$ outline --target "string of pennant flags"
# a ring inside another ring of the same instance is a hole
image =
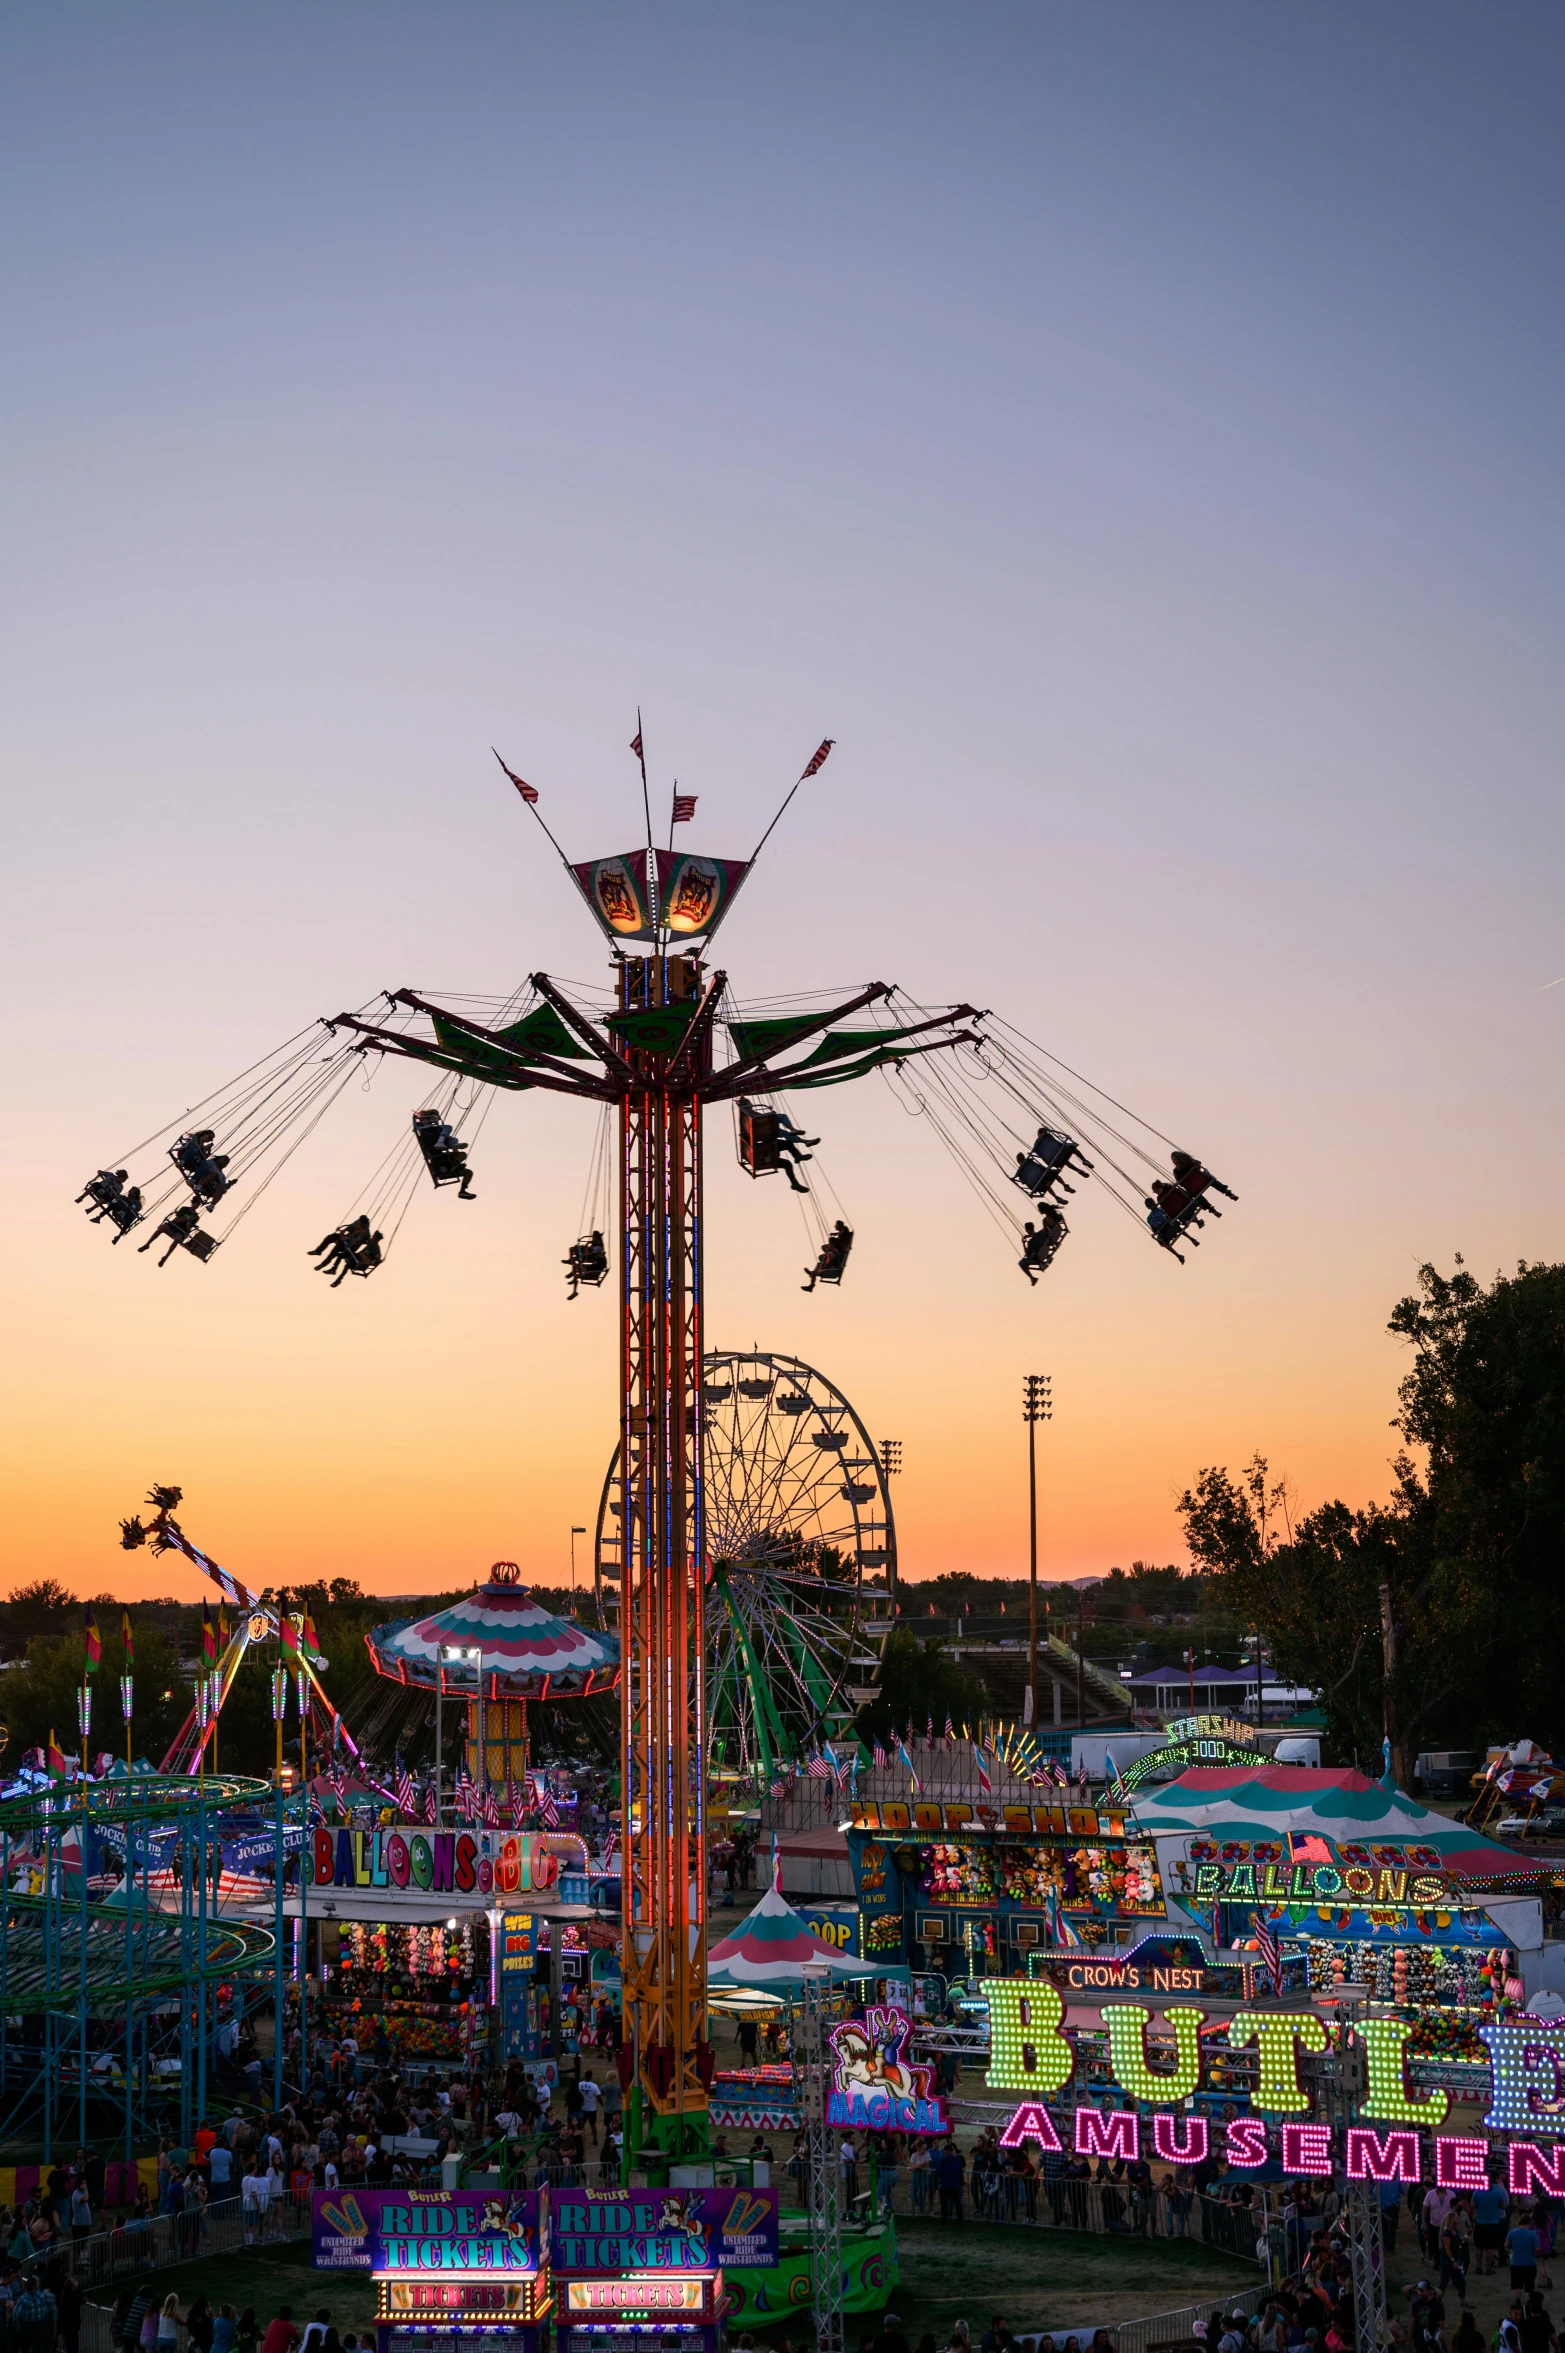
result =
[[[942,1734],[937,1734],[931,1714],[921,1736],[910,1719],[905,1731],[874,1738],[866,1755],[857,1745],[845,1756],[828,1741],[816,1745],[801,1765],[791,1764],[770,1784],[770,1796],[779,1798],[800,1779],[834,1782],[839,1789],[854,1786],[865,1763],[882,1772],[900,1765],[908,1775],[910,1794],[922,1794],[926,1781],[912,1752],[922,1745],[927,1769],[929,1751],[952,1754],[964,1748],[970,1753],[980,1791],[988,1795],[993,1789],[993,1766],[1000,1766],[1017,1781],[1068,1792],[1074,1784],[1062,1763],[1044,1753],[1026,1727],[981,1721],[976,1731],[964,1722],[959,1733],[949,1713]],[[1126,1794],[1120,1772],[1111,1755],[1107,1800],[1115,1803]],[[1085,1762],[1078,1769],[1074,1785],[1083,1798],[1090,1784]]]

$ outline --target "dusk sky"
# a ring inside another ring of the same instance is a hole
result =
[[[561,1583],[571,1524],[591,1524],[616,1421],[614,1287],[568,1305],[559,1260],[578,1229],[593,1117],[576,1104],[507,1097],[483,1129],[474,1205],[424,1189],[384,1271],[332,1293],[305,1256],[406,1125],[420,1081],[391,1067],[345,1098],[210,1267],[116,1250],[71,1201],[86,1176],[311,1019],[401,983],[502,993],[535,968],[601,981],[606,949],[489,752],[500,746],[574,857],[626,848],[641,826],[630,736],[642,706],[654,788],[700,795],[689,847],[743,857],[820,737],[838,749],[798,798],[721,942],[741,998],[882,980],[996,1009],[1214,1166],[1242,1197],[1182,1270],[1090,1191],[1036,1291],[932,1138],[879,1079],[817,1097],[822,1163],[859,1234],[843,1290],[801,1296],[804,1232],[782,1183],[749,1184],[718,1122],[710,1149],[709,1341],[802,1354],[907,1450],[898,1492],[904,1576],[1026,1568],[1023,1374],[1052,1374],[1057,1417],[1043,1437],[1042,1562],[1051,1577],[1180,1556],[1177,1494],[1203,1465],[1265,1452],[1306,1506],[1385,1494],[1402,1352],[1383,1327],[1422,1259],[1494,1271],[1562,1254],[1561,426],[1565,16],[1545,5],[526,7],[415,8],[369,5],[12,9],[0,30],[0,240],[7,1067],[3,1585],[51,1573],[81,1592],[195,1593],[190,1573],[117,1550],[116,1523],[157,1479],[184,1486],[188,1532],[252,1584],[348,1574],[387,1594],[453,1587],[502,1555]]]

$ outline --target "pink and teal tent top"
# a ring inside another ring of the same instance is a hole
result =
[[[482,1649],[482,1688],[486,1699],[531,1700],[582,1696],[616,1687],[620,1675],[620,1648],[616,1637],[552,1615],[535,1602],[513,1563],[497,1563],[486,1582],[460,1602],[427,1618],[377,1625],[364,1639],[381,1676],[458,1698],[473,1698],[477,1689],[473,1662],[442,1656],[446,1649]]]
[[[865,1975],[865,1964],[859,1959],[845,1958],[834,1947],[817,1938],[774,1886],[768,1890],[736,1932],[708,1950],[708,1986],[720,1990],[754,1989],[778,1994],[802,1989],[805,1968],[824,1967],[837,1980]]]
[[[1315,1834],[1340,1847],[1352,1844],[1374,1851],[1375,1860],[1391,1863],[1400,1849],[1434,1850],[1439,1860],[1422,1864],[1478,1889],[1526,1886],[1553,1875],[1555,1864],[1522,1856],[1483,1837],[1466,1825],[1422,1805],[1397,1788],[1352,1769],[1278,1765],[1194,1767],[1164,1786],[1137,1790],[1133,1803],[1136,1828],[1158,1840],[1196,1832],[1217,1843]]]

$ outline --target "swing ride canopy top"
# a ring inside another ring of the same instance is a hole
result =
[[[534,1601],[527,1586],[498,1572],[512,1564],[499,1564],[490,1579],[463,1600],[427,1618],[378,1625],[364,1637],[378,1674],[401,1683],[471,1700],[479,1687],[469,1661],[444,1655],[448,1650],[482,1649],[482,1696],[497,1700],[537,1700],[583,1696],[617,1687],[621,1646],[615,1637],[554,1616]]]

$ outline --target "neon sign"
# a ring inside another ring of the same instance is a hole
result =
[[[1075,2062],[1074,2049],[1061,2031],[1065,2008],[1058,1989],[1047,1981],[998,1979],[987,1981],[991,2053],[986,2088],[1040,2093],[1058,2090],[1071,2080]]]
[[[1415,2030],[1413,2023],[1383,2018],[1364,2019],[1357,2028],[1367,2055],[1368,2089],[1360,2111],[1369,2118],[1435,2126],[1444,2120],[1450,2105],[1448,2092],[1438,2087],[1418,2096],[1412,2093],[1406,2081],[1406,2044]]]
[[[1491,2106],[1483,2121],[1489,2129],[1524,2131],[1547,2118],[1565,2119],[1565,2028],[1551,2027],[1530,2020],[1523,2024],[1480,2024],[1476,2030],[1489,2049],[1491,2058]]]
[[[827,2101],[826,2123],[842,2129],[894,2130],[920,2136],[941,2136],[950,2129],[945,2099],[933,2093],[931,2067],[909,2062],[904,2055],[912,2030],[912,2019],[898,2009],[877,2006],[868,2008],[862,2020],[850,2018],[833,2029],[830,2038],[834,2054],[834,2082]]]
[[[1253,2042],[1259,2046],[1260,2072],[1256,2106],[1271,2113],[1306,2113],[1311,2103],[1298,2079],[1297,2050],[1323,2053],[1330,2042],[1324,2023],[1312,2013],[1240,2011],[1230,2020],[1228,2040],[1237,2049]]]
[[[1154,2072],[1149,2063],[1145,2035],[1152,2013],[1137,2003],[1106,2005],[1103,2013],[1109,2036],[1110,2065],[1117,2081],[1132,2098],[1146,2102],[1183,2100],[1196,2090],[1200,2076],[1199,2030],[1207,2014],[1202,2008],[1172,2005],[1165,2013],[1165,2021],[1174,2031],[1176,2046],[1175,2066]]]
[[[1459,1905],[1462,1898],[1445,1875],[1383,1866],[1377,1870],[1364,1866],[1293,1862],[1243,1860],[1226,1866],[1216,1862],[1198,1862],[1195,1867],[1194,1898],[1201,1902],[1267,1903],[1276,1906],[1313,1906],[1323,1903],[1413,1909]]]

